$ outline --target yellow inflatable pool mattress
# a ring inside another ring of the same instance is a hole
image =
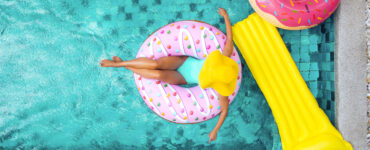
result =
[[[242,21],[235,24],[232,29],[235,44],[237,45],[249,68],[265,97],[271,109],[278,127],[281,138],[282,146],[284,150],[294,150],[298,149],[311,150],[327,149],[334,150],[351,150],[352,146],[343,139],[341,135],[330,122],[328,118],[323,111],[318,105],[316,100],[308,88],[276,28],[254,13]]]

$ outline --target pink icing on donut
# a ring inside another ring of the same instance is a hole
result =
[[[278,22],[285,26],[294,28],[295,27],[302,27],[306,28],[315,26],[320,23],[327,19],[335,10],[340,2],[340,0],[250,0],[250,2],[256,11],[262,16],[266,16],[264,13],[271,15],[276,18]],[[265,19],[269,21],[269,19]],[[277,24],[272,23],[275,25]]]
[[[212,89],[207,89],[203,90],[199,86],[188,88],[181,87],[177,85],[171,85],[161,81],[147,79],[136,74],[134,74],[136,84],[143,99],[150,109],[159,116],[169,121],[177,123],[198,123],[212,118],[220,112],[220,107],[217,92]],[[145,57],[155,59],[167,56],[177,56],[186,55],[195,57],[201,59],[205,59],[210,52],[217,50],[222,50],[224,47],[224,42],[226,41],[225,34],[217,28],[205,23],[194,21],[179,21],[165,26],[157,30],[146,39],[138,51],[137,57]],[[233,55],[230,57],[237,62],[239,66],[239,76],[242,77],[240,58],[234,47]],[[239,89],[242,78],[238,78],[236,88],[234,92],[237,93]],[[229,97],[231,103],[237,94],[234,94]]]

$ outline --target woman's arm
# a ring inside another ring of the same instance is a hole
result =
[[[222,16],[223,16],[225,21],[226,29],[227,38],[226,43],[223,50],[223,55],[228,56],[226,57],[230,57],[233,51],[233,45],[232,28],[230,20],[228,15],[225,9],[221,8],[219,8],[218,13]]]
[[[219,119],[216,125],[212,131],[210,132],[209,137],[209,143],[214,140],[216,140],[218,130],[219,130],[228,114],[228,109],[229,101],[227,96],[223,96],[219,95],[220,101],[221,111]]]

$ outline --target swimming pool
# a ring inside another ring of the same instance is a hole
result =
[[[100,68],[98,61],[116,55],[126,60],[135,58],[137,50],[149,34],[167,23],[182,20],[202,20],[225,31],[223,20],[216,12],[216,7],[223,7],[227,9],[233,24],[254,12],[247,1],[241,0],[216,1],[204,0],[179,1],[153,0],[129,0],[97,2],[86,0],[74,1],[46,0],[29,2],[21,1],[0,1],[0,147],[5,149],[24,148],[82,148],[86,149],[99,148],[116,149],[124,147],[131,149],[174,149],[178,148],[213,149],[281,149],[280,137],[270,109],[255,81],[244,62],[243,81],[235,101],[230,105],[228,117],[218,134],[217,141],[208,145],[208,133],[213,129],[218,117],[202,123],[190,125],[175,124],[165,121],[153,113],[142,100],[135,86],[132,73],[124,69]],[[333,16],[324,23],[312,29],[297,31],[279,30],[301,73],[320,105],[333,123],[334,119],[334,31]]]

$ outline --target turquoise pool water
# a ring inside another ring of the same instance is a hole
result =
[[[151,32],[168,23],[181,20],[202,20],[225,31],[223,20],[216,12],[217,7],[227,8],[233,24],[243,19],[253,12],[248,2],[244,0],[213,1],[209,0],[183,0],[179,1],[161,0],[110,0],[97,2],[90,0],[52,0],[16,1],[0,0],[0,149],[43,149],[123,149],[243,149],[260,150],[281,149],[280,137],[270,109],[255,81],[244,62],[244,75],[240,91],[235,100],[229,107],[229,114],[218,135],[216,143],[208,144],[208,134],[217,122],[218,117],[203,123],[188,125],[170,123],[152,113],[140,97],[134,82],[132,73],[124,69],[102,68],[97,64],[101,60],[116,55],[126,60],[134,58],[141,44]],[[333,18],[332,17],[323,24],[311,29],[300,31],[279,30],[302,74],[318,101],[332,122],[334,121],[334,33]]]

